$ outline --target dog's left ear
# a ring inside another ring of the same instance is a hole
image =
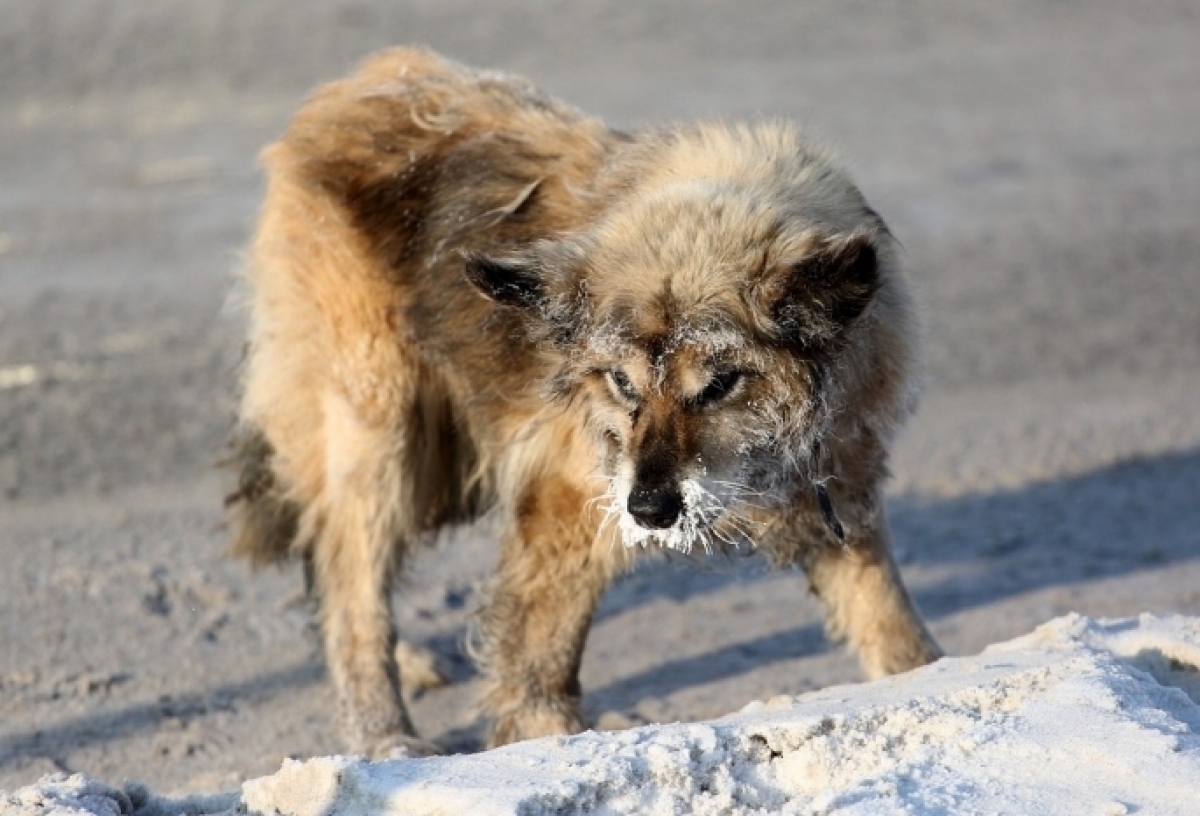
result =
[[[783,340],[804,347],[827,345],[838,340],[844,332],[866,309],[880,286],[879,262],[876,248],[868,234],[854,234],[847,238],[823,242],[806,257],[789,267],[768,276],[761,286],[774,330]]]
[[[543,271],[538,261],[527,258],[492,258],[476,254],[467,255],[466,266],[466,278],[486,296],[500,304],[528,309],[541,308],[547,296]]]

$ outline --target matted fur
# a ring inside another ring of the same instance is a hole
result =
[[[374,56],[354,77],[321,88],[264,155],[270,181],[248,268],[253,308],[236,456],[241,478],[229,501],[236,551],[262,562],[301,553],[311,567],[342,726],[352,749],[374,753],[421,749],[401,700],[389,591],[408,550],[425,534],[499,504],[507,520],[496,577],[480,619],[476,651],[488,681],[483,703],[491,719],[490,744],[582,729],[578,668],[593,609],[609,580],[645,546],[713,549],[748,540],[781,564],[802,566],[827,609],[830,634],[850,640],[872,677],[921,665],[939,654],[900,582],[891,555],[881,491],[890,439],[914,404],[915,328],[894,241],[848,178],[788,124],[700,124],[621,134],[507,76],[471,71],[422,50],[400,49]]]

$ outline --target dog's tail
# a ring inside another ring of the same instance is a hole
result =
[[[230,552],[235,555],[247,558],[256,566],[280,562],[292,554],[298,528],[299,506],[287,498],[272,468],[273,448],[261,431],[252,427],[243,427],[236,432],[230,442],[230,453],[223,463],[236,473],[237,488],[225,497],[225,501],[231,533]]]

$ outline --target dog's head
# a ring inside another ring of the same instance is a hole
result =
[[[471,257],[467,277],[491,299],[523,310],[535,335],[558,350],[562,365],[546,385],[548,397],[578,407],[599,442],[613,510],[627,544],[655,540],[682,551],[736,533],[738,508],[786,502],[798,486],[819,479],[819,441],[829,422],[842,360],[859,335],[887,274],[892,242],[885,228],[849,181],[820,158],[798,151],[790,156],[737,143],[739,163],[716,174],[692,159],[692,173],[643,180],[588,231],[504,257]]]

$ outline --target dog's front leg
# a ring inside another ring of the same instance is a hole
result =
[[[814,594],[822,601],[827,616],[826,629],[832,638],[847,641],[856,651],[867,677],[875,678],[904,671],[927,664],[942,656],[941,650],[929,632],[902,582],[891,552],[890,533],[880,497],[880,505],[866,525],[848,527],[844,546],[832,541],[817,541],[803,553],[802,562]]]
[[[607,547],[594,547],[596,528],[585,508],[586,494],[560,481],[548,479],[526,489],[516,508],[512,528],[503,541],[499,567],[487,601],[478,618],[474,656],[487,677],[482,703],[484,712],[491,720],[488,747],[547,735],[575,733],[584,729],[578,673],[593,611],[609,579],[613,557]]]
[[[328,666],[336,695],[340,729],[350,751],[381,758],[411,742],[416,747],[413,728],[401,699],[398,673],[394,655],[396,640],[389,602],[390,582],[370,540],[343,529],[334,533],[327,528],[317,543],[317,587],[320,600],[321,622]]]
[[[308,512],[313,538],[312,563],[313,581],[318,595],[327,662],[336,693],[340,729],[350,750],[377,758],[433,753],[433,747],[417,738],[400,694],[400,680],[395,655],[397,639],[390,602],[390,590],[405,544],[402,459],[393,433],[366,423],[341,398],[329,398],[325,404],[325,432],[328,437],[325,492],[319,503]]]

